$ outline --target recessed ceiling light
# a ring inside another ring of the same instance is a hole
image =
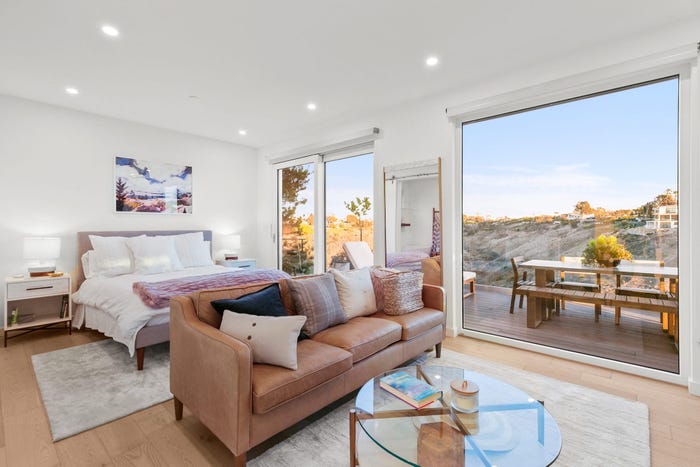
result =
[[[101,28],[102,32],[106,35],[110,37],[118,37],[120,33],[118,29],[116,27],[109,25],[103,25]]]
[[[195,95],[189,95],[188,98],[191,99],[199,99],[199,96]]]
[[[315,103],[311,102],[307,104],[307,109],[311,111],[313,111],[317,109],[317,105]]]
[[[247,135],[247,130],[243,129],[239,129],[238,132],[239,135],[243,136]]]
[[[77,88],[73,87],[66,87],[65,90],[66,93],[72,95],[77,95],[79,94],[79,90]]]
[[[439,61],[438,57],[434,56],[431,56],[427,58],[425,62],[427,66],[432,67],[436,66],[439,62]]]

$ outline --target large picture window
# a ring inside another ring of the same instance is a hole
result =
[[[679,227],[678,190],[679,78],[667,78],[464,124],[462,128],[463,160],[463,269],[476,274],[476,292],[463,299],[463,328],[666,371],[679,373],[678,336],[678,235]],[[540,288],[536,296],[532,288]]]

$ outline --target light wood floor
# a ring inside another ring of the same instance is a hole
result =
[[[90,331],[73,333],[72,337],[62,333],[38,333],[11,340],[7,348],[0,350],[0,466],[74,466],[121,465],[128,466],[231,465],[232,457],[226,448],[185,409],[183,421],[175,422],[170,401],[56,443],[51,442],[49,427],[30,360],[31,355],[102,339],[101,335]],[[643,402],[650,407],[652,462],[654,466],[697,466],[700,450],[697,434],[700,429],[700,398],[688,394],[686,388],[547,356],[463,337],[446,339],[445,347],[465,353]]]

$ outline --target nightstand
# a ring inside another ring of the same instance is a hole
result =
[[[216,264],[232,268],[252,269],[256,269],[256,259],[238,259],[236,260],[218,260]]]
[[[71,301],[71,280],[69,276],[52,277],[42,276],[43,277],[6,278],[5,285],[4,344],[6,348],[8,339],[38,330],[51,329],[66,329],[71,333],[72,306]],[[18,330],[18,334],[11,336],[7,334]]]

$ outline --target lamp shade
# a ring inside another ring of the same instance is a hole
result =
[[[60,255],[61,239],[57,237],[24,237],[23,253],[24,259],[35,260],[51,260],[59,258]]]
[[[229,251],[238,251],[241,246],[241,236],[237,234],[232,234],[230,235],[223,236],[221,244],[223,249]]]

